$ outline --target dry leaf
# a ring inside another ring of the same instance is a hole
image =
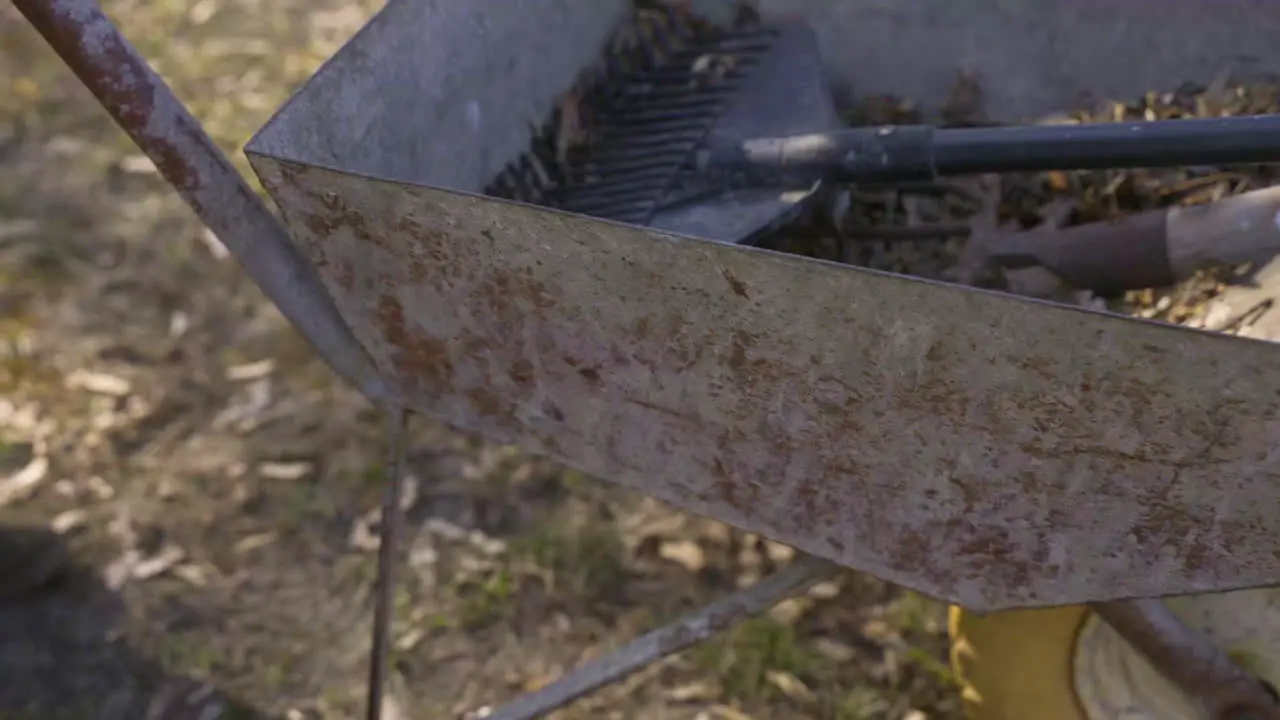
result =
[[[114,397],[122,397],[128,395],[132,390],[130,382],[126,379],[110,374],[79,369],[74,371],[65,378],[64,385],[71,390],[79,390]]]
[[[965,70],[958,72],[948,97],[940,111],[944,123],[951,125],[958,125],[979,123],[985,121],[985,100],[984,93],[976,73]]]
[[[661,543],[658,554],[664,559],[677,563],[691,572],[698,572],[706,566],[706,559],[704,550],[695,542],[687,540],[672,540]]]
[[[667,691],[666,695],[670,700],[681,703],[710,701],[718,698],[722,692],[717,686],[706,682],[695,682],[675,687]]]
[[[225,374],[227,380],[235,382],[257,380],[270,375],[275,369],[275,361],[271,359],[265,359],[259,361],[232,366],[226,369]]]
[[[788,625],[793,624],[801,618],[812,606],[812,601],[806,597],[794,597],[781,601],[768,611],[769,617],[780,623]]]
[[[1056,192],[1065,192],[1069,190],[1071,185],[1069,177],[1066,173],[1058,171],[1053,171],[1045,174],[1046,179],[1050,189]]]
[[[289,462],[269,462],[260,463],[257,468],[258,474],[265,479],[280,480],[299,480],[312,472],[313,465],[305,461]]]
[[[243,554],[269,545],[274,542],[277,536],[276,532],[263,532],[246,536],[237,541],[234,546],[234,552]]]
[[[21,469],[0,482],[0,508],[25,499],[31,495],[39,484],[47,477],[50,465],[47,457],[37,456]]]
[[[88,519],[88,515],[87,511],[80,509],[71,509],[63,512],[55,516],[50,522],[50,529],[59,534],[66,534],[83,526]]]
[[[211,572],[207,566],[187,563],[178,566],[172,569],[173,575],[193,586],[202,588],[207,586]]]
[[[768,540],[766,540],[764,544],[767,557],[773,562],[777,564],[783,564],[791,561],[795,556],[796,552],[794,548],[784,544]]]
[[[163,574],[186,557],[185,552],[181,548],[171,545],[163,549],[158,553],[150,558],[140,559],[132,566],[132,578],[139,580],[148,580]]]
[[[841,589],[840,581],[832,580],[817,583],[810,587],[806,595],[816,600],[831,600],[839,596]]]
[[[792,699],[799,701],[811,701],[814,697],[813,692],[800,680],[793,674],[778,670],[767,670],[765,674],[766,680]]]
[[[814,640],[813,645],[816,652],[833,661],[839,663],[849,662],[855,658],[857,654],[855,649],[851,646],[829,638],[823,638],[821,637]]]

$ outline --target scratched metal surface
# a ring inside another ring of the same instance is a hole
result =
[[[376,365],[414,410],[525,448],[826,558],[979,610],[1226,589],[1280,581],[1280,447],[1280,351],[1274,346],[638,229],[431,188],[396,184],[257,155],[254,165]]]

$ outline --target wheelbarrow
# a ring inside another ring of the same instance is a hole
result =
[[[825,88],[752,129],[784,139],[704,143],[727,116],[712,81],[740,71],[697,56],[680,80],[703,93],[671,101],[686,115],[661,128],[662,146],[633,141],[612,158],[659,185],[615,187],[597,176],[590,195],[573,194],[573,143],[560,138],[540,154],[531,127],[550,115],[572,132],[574,112],[562,102],[631,10],[627,3],[393,0],[290,100],[246,148],[254,168],[285,219],[277,221],[176,98],[90,0],[14,1],[331,367],[389,415],[394,459],[384,516],[368,717],[380,714],[406,414],[426,414],[798,548],[808,554],[772,577],[643,637],[487,717],[536,717],[765,609],[842,565],[952,601],[954,652],[975,717],[1280,717],[1271,681],[1280,677],[1274,643],[1263,643],[1246,663],[1233,644],[1271,640],[1273,585],[1280,584],[1277,350],[1271,344],[760,250],[751,240],[823,197],[831,183],[901,181],[900,173],[937,172],[943,137],[928,128],[837,130]],[[940,66],[883,43],[884,22],[955,48],[968,42],[945,16],[953,6],[919,0],[893,6],[776,0],[758,7],[765,21],[785,10],[818,28],[819,57],[847,59],[849,43],[831,39],[831,13],[868,26],[853,77],[835,76],[836,91],[862,74],[922,95],[934,90]],[[1123,147],[1137,148],[1125,162],[1280,161],[1275,118],[1194,126],[1079,130],[1109,151],[1064,158],[1038,129],[980,136],[999,146],[1046,151],[1016,169],[1097,166]],[[979,52],[979,59],[1016,76],[1001,112],[1023,114],[1057,102],[1090,66],[1001,61]],[[1142,72],[1112,58],[1106,82],[1141,84],[1204,73],[1203,23],[1185,22],[1162,34],[1175,58]],[[1146,4],[1084,2],[1055,33],[1132,33],[1153,10]],[[1045,28],[1066,10],[994,3],[973,10],[983,31]],[[791,36],[781,20],[777,31],[717,34],[761,68]],[[1240,23],[1230,41],[1236,59],[1269,41],[1267,21]],[[681,177],[691,179],[698,214],[666,200]],[[971,155],[952,172],[999,171],[1011,161]],[[720,169],[746,182],[696,186]],[[867,162],[892,149],[915,162]],[[659,85],[671,77],[649,67],[640,73]],[[1217,142],[1191,148],[1185,132]],[[692,4],[711,26],[715,7]],[[1166,20],[1192,13],[1186,0]],[[565,166],[551,183],[551,159]]]

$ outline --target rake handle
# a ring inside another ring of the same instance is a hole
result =
[[[790,177],[860,183],[891,183],[931,181],[943,176],[990,173],[1239,164],[1280,162],[1280,115],[1078,125],[1037,125],[952,129],[939,129],[924,125],[871,127],[787,137],[713,141],[703,164],[710,169],[736,171],[766,178]]]

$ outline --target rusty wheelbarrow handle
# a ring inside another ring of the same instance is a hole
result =
[[[1197,631],[1184,623],[1158,598],[1094,604],[1090,608],[1131,646],[1142,654],[1159,673],[1199,704],[1210,720],[1275,720],[1280,718],[1280,706],[1261,681],[1244,670]]]
[[[286,230],[172,91],[110,21],[94,0],[14,0],[14,5],[40,33],[146,155],[281,312],[296,327],[334,371],[377,404],[389,401],[384,385],[314,271],[293,244]]]
[[[1202,205],[1180,206],[1047,231],[1005,231],[989,235],[977,234],[971,241],[985,262],[1009,269],[1040,266],[1076,288],[1086,288],[1103,294],[1170,285],[1192,277],[1197,271],[1217,266],[1230,266],[1250,262],[1265,262],[1280,252],[1280,185],[1228,197]]]

